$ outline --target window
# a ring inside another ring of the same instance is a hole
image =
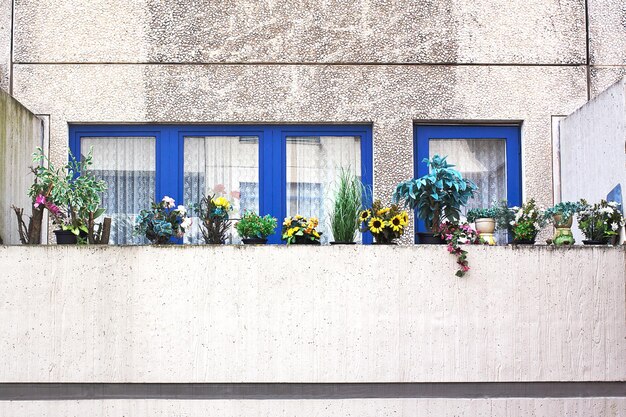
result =
[[[278,217],[280,225],[284,216],[297,214],[319,217],[324,242],[332,240],[329,223],[334,182],[340,169],[352,169],[368,186],[372,184],[372,153],[371,130],[370,126],[327,126],[221,125],[204,126],[162,125],[85,126],[71,125],[70,130],[70,148],[75,155],[86,154],[92,147],[95,161],[93,168],[97,175],[107,181],[109,187],[103,196],[103,206],[107,208],[107,215],[114,217],[111,243],[143,243],[144,239],[132,235],[135,215],[142,209],[148,207],[151,201],[169,195],[180,204],[197,203],[203,196],[215,193],[229,198],[235,208],[231,217],[236,221],[246,209]],[[201,243],[198,221],[194,221],[194,225],[185,237],[185,243]],[[236,233],[232,229],[229,242],[238,243]],[[269,242],[280,243],[280,237],[278,232]]]
[[[512,205],[519,205],[521,201],[521,179],[520,136],[519,127],[509,126],[431,126],[417,125],[414,131],[415,161],[415,175],[419,177],[427,173],[428,167],[421,161],[434,155],[448,156],[448,162],[454,164],[463,176],[475,182],[479,188],[477,194],[469,203],[466,209],[490,206],[493,202],[505,199]],[[423,222],[419,223],[418,230],[424,230]]]

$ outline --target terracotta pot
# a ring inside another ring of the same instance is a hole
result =
[[[495,230],[495,219],[491,218],[479,218],[474,221],[476,222],[475,223],[476,231],[482,234],[493,234]]]

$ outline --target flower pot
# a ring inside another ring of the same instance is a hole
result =
[[[307,238],[303,236],[296,236],[296,238],[294,244],[309,245],[318,245],[322,244],[318,241],[315,241]]]
[[[334,241],[329,243],[331,244],[329,245],[354,245],[357,243],[355,242],[344,242]]]
[[[70,231],[68,231],[60,229],[58,230],[54,230],[54,233],[56,237],[56,240],[57,244],[73,244],[73,245],[77,244],[77,236],[75,235]]]
[[[528,240],[516,240],[514,239],[512,243],[515,245],[534,245],[536,241],[534,240],[536,239]]]
[[[491,218],[479,218],[475,220],[475,224],[476,230],[487,244],[491,246],[496,246],[496,241],[494,235],[495,228],[496,222],[495,224],[495,219]]]
[[[266,238],[243,238],[242,241],[244,244],[249,245],[262,245],[267,243],[268,239]]]
[[[373,242],[374,245],[398,245],[397,242],[392,241],[390,242]]]
[[[437,234],[433,234],[432,232],[418,232],[416,233],[417,239],[417,243],[420,244],[445,244],[445,242],[441,237],[441,236]]]
[[[588,240],[584,240],[582,241],[584,245],[602,245],[604,246],[609,244],[609,242],[607,241],[600,241]]]

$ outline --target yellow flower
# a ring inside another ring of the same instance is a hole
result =
[[[226,210],[228,210],[230,207],[230,202],[224,197],[218,197],[217,199],[213,199],[212,201],[216,206],[221,207]]]
[[[297,213],[294,217],[295,220],[299,220],[303,218],[304,217],[298,214]]]
[[[377,216],[381,216],[385,214],[390,211],[390,208],[386,207],[387,208],[383,208],[377,211],[376,214]]]
[[[286,235],[289,237],[293,236],[296,231],[297,231],[297,227],[293,227],[293,228],[288,229]]]
[[[375,234],[381,233],[385,225],[385,222],[381,219],[377,217],[373,217],[369,222],[368,226],[370,231]]]
[[[371,215],[371,211],[369,210],[363,210],[360,214],[359,218],[361,222],[363,222],[367,221],[370,217]]]
[[[319,223],[318,219],[315,217],[311,217],[309,220],[309,224],[311,224],[314,226],[312,227],[317,227]]]
[[[403,226],[403,221],[401,215],[396,215],[390,220],[389,225],[392,229],[394,231],[401,231],[401,230]]]
[[[320,237],[319,233],[315,230],[312,231],[313,237],[314,235],[317,239],[318,238]]]
[[[399,216],[401,217],[403,225],[404,226],[408,225],[409,221],[409,217],[407,212],[406,211],[402,211]]]
[[[287,217],[284,220],[283,225],[288,227],[291,226],[292,220],[291,218]]]

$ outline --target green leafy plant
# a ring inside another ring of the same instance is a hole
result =
[[[262,217],[253,212],[245,212],[240,221],[236,223],[235,227],[238,234],[242,238],[252,238],[265,239],[274,233],[277,225],[277,219],[269,215],[269,214]]]
[[[166,196],[158,203],[152,202],[151,209],[141,210],[136,219],[136,225],[134,231],[135,235],[143,235],[154,244],[168,244],[172,236],[183,238],[185,231],[192,225],[192,220],[187,215],[187,210],[184,206],[180,205],[176,207],[174,199]]]
[[[362,211],[359,217],[360,224],[362,222],[361,232],[365,233],[369,231],[373,236],[377,243],[393,243],[393,241],[403,235],[409,222],[409,217],[407,212],[400,209],[397,204],[392,204],[385,208],[379,200],[375,200],[371,208]]]
[[[513,242],[530,242],[534,241],[541,228],[546,224],[543,210],[536,203],[534,199],[530,199],[520,207],[513,207],[509,209],[512,213],[513,217],[509,224],[509,230],[513,233]]]
[[[63,230],[68,230],[78,236],[82,232],[88,235],[93,232],[94,219],[100,217],[106,210],[100,207],[101,200],[100,196],[106,189],[106,183],[96,177],[89,171],[89,167],[93,164],[92,151],[80,162],[70,153],[68,163],[57,170],[44,154],[40,147],[33,155],[33,161],[39,164],[34,170],[36,179],[29,191],[29,195],[34,201],[34,208],[45,207],[51,214],[53,222]]]
[[[292,217],[288,217],[284,219],[282,231],[282,240],[286,241],[287,244],[320,244],[321,233],[319,233],[316,229],[319,223],[318,219],[315,217],[307,218],[298,214]]]
[[[578,226],[588,240],[608,244],[610,240],[618,236],[620,228],[624,226],[625,221],[624,217],[618,208],[619,204],[615,202],[610,202],[603,200],[591,206],[585,199],[580,199],[580,209],[578,213]]]
[[[467,213],[466,217],[468,222],[472,223],[479,219],[487,218],[491,218],[495,219],[497,215],[497,207],[491,207],[489,208],[480,208],[470,209]]]
[[[340,172],[336,187],[334,198],[333,208],[330,214],[330,223],[333,236],[336,242],[354,242],[356,233],[359,228],[359,215],[362,208],[362,198],[364,190],[363,184],[357,176],[350,170],[342,169]]]
[[[510,231],[511,223],[515,217],[515,213],[509,208],[506,200],[500,200],[502,201],[493,204],[494,214],[494,218],[496,222],[496,230]]]
[[[581,204],[577,202],[561,202],[545,210],[544,213],[545,219],[549,222],[557,222],[554,216],[560,216],[560,219],[558,221],[561,224],[567,224],[572,217],[581,210]]]
[[[419,218],[425,221],[428,230],[437,230],[442,222],[447,221],[458,223],[462,207],[468,204],[468,200],[477,192],[477,187],[470,179],[465,179],[459,171],[453,169],[454,165],[448,164],[445,157],[436,155],[430,160],[424,158],[423,162],[429,165],[429,174],[419,178],[403,182],[397,185],[393,198],[394,202],[404,201],[406,206],[417,210]]]

